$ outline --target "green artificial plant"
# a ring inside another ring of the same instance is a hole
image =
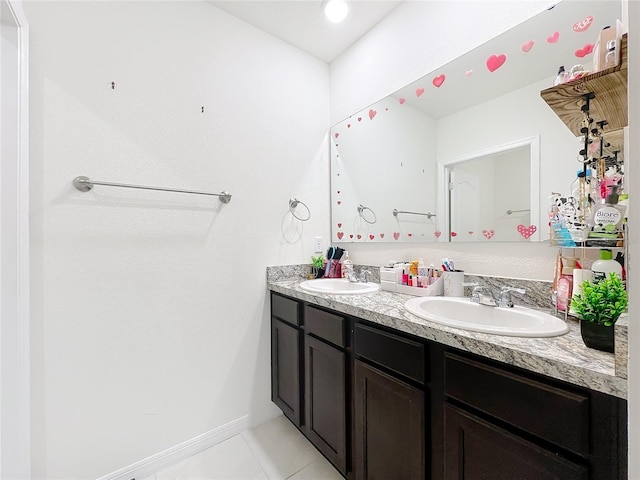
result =
[[[324,257],[320,255],[321,256],[312,256],[311,258],[312,266],[319,269],[324,267]]]
[[[573,296],[571,303],[571,307],[576,313],[581,320],[607,326],[612,326],[626,309],[628,302],[628,296],[619,276],[611,272],[608,277],[595,284],[586,280],[582,285],[582,292]]]

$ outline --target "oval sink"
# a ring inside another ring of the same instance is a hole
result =
[[[562,320],[554,316],[528,308],[516,306],[512,308],[494,307],[477,304],[468,298],[436,297],[419,297],[408,300],[405,304],[405,308],[410,312],[424,319],[451,327],[472,331],[507,336],[530,337],[549,337],[563,335],[569,331],[567,324]]]
[[[379,286],[377,283],[351,282],[346,279],[330,278],[323,278],[303,281],[300,286],[303,290],[315,293],[338,294],[360,294],[371,293],[379,290]]]

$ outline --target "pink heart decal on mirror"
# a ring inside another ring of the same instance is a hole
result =
[[[338,223],[337,225],[339,229],[340,228],[342,227],[342,223]]]
[[[405,103],[406,99],[405,98],[401,98],[400,97],[399,102],[401,105]]]
[[[487,58],[486,65],[489,71],[494,72],[504,64],[506,60],[506,54],[501,54],[499,55],[492,55]]]
[[[341,201],[337,201],[337,204],[340,205],[341,203]]]
[[[337,139],[339,137],[339,133],[335,133],[334,137]]]
[[[350,128],[351,126],[351,124],[347,124],[347,128]]]
[[[357,239],[361,239],[362,237],[362,235],[358,234],[357,235]]]
[[[473,235],[474,232],[470,230],[469,232],[468,230],[468,234],[470,235]]]
[[[558,31],[555,31],[551,36],[547,37],[547,42],[550,43],[557,43],[557,42],[559,39],[559,35],[560,35]]]
[[[491,230],[483,230],[482,232],[483,236],[489,240],[493,237],[495,233],[493,229],[489,229]]]
[[[435,237],[438,238],[440,237],[442,232],[440,231],[435,231],[434,234]]]
[[[583,32],[587,30],[591,25],[593,21],[593,17],[591,16],[587,16],[584,20],[577,22],[573,25],[573,30],[576,32]]]
[[[535,225],[531,225],[528,227],[520,223],[517,227],[517,231],[520,233],[523,238],[528,239],[537,231],[537,227]]]
[[[343,232],[337,232],[337,236],[340,241],[343,238],[344,234]]]
[[[416,89],[416,96],[419,97],[424,93],[425,89],[422,87],[420,87]]]
[[[432,82],[434,86],[439,88],[444,82],[445,80],[445,75],[443,74],[440,75],[434,78]]]
[[[593,52],[593,45],[591,44],[587,44],[581,49],[579,49],[575,51],[575,56],[579,58],[582,58],[589,54]]]
[[[456,237],[457,236],[457,232],[453,231],[451,231],[451,235],[452,237]]]
[[[380,233],[380,238],[384,238],[385,234],[384,233]]]
[[[464,75],[467,77],[471,77],[473,73],[473,70],[467,70]]]
[[[395,232],[394,231],[393,236],[396,241],[398,240],[400,236],[400,232]]]
[[[354,236],[355,235],[351,234],[349,236],[352,240]]]
[[[371,234],[369,236],[370,240],[373,240],[375,237],[375,235]]]
[[[368,113],[370,120],[371,120],[376,116],[377,112],[376,110],[372,109],[370,109]]]
[[[522,52],[527,53],[533,48],[534,42],[533,40],[529,40],[521,45],[521,51],[524,51]]]
[[[412,237],[414,235],[412,233],[408,233],[407,235],[408,237]]]
[[[359,122],[363,121],[362,120],[362,117],[358,117],[357,120]]]

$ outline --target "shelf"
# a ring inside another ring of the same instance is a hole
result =
[[[590,116],[597,121],[605,120],[609,123],[605,128],[605,139],[612,144],[612,150],[622,150],[622,130],[628,123],[627,80],[628,75],[627,58],[627,34],[623,34],[620,44],[620,61],[618,65],[586,76],[579,79],[543,90],[540,95],[571,131],[576,136],[581,136],[580,130],[583,117],[581,109],[584,102],[583,95],[590,92],[595,94],[595,98],[590,102]]]

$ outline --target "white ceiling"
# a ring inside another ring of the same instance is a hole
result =
[[[324,15],[322,8],[324,2],[320,0],[207,0],[212,4],[240,19],[328,63],[332,61],[360,38],[400,4],[403,0],[350,0],[350,13],[343,22],[336,24],[329,22]]]

